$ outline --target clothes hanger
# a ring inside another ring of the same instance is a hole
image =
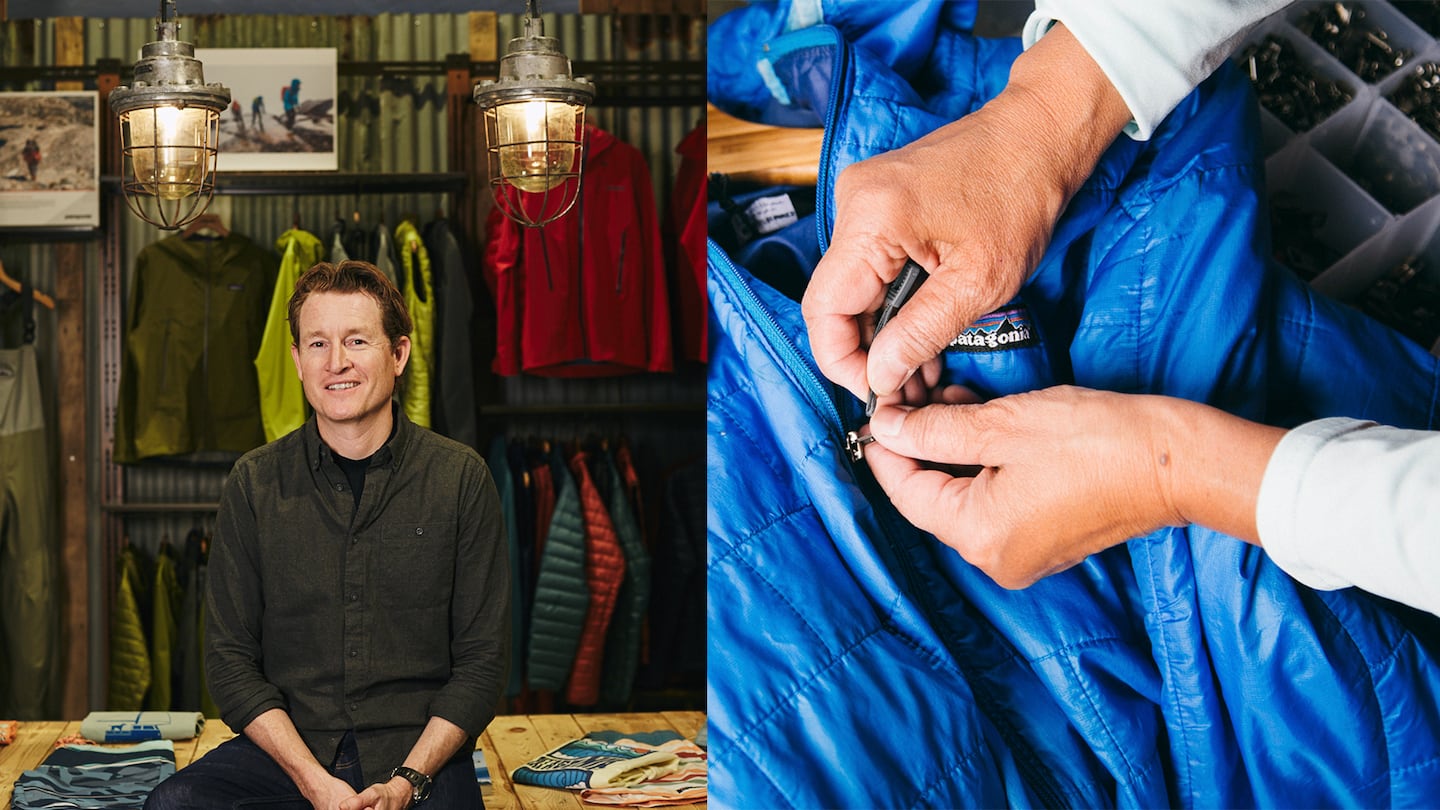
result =
[[[4,268],[3,261],[0,261],[0,283],[18,293],[22,291],[22,284],[8,275]],[[53,298],[46,294],[38,290],[32,288],[32,295],[35,301],[50,309],[54,310],[56,305]]]
[[[182,239],[188,239],[199,234],[203,231],[209,230],[222,238],[227,237],[230,232],[218,214],[207,212],[199,216],[186,227],[180,235]]]

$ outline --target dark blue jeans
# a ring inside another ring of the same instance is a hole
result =
[[[216,810],[236,808],[263,808],[267,810],[308,810],[311,806],[281,767],[262,749],[242,734],[217,747],[157,786],[147,799],[144,810]],[[484,806],[472,766],[467,757],[449,762],[434,778],[430,797],[419,806],[425,810],[483,810]],[[358,753],[353,735],[346,733],[329,772],[359,791],[363,789]]]

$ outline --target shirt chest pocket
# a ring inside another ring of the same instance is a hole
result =
[[[455,522],[427,523],[389,523],[382,530],[370,574],[376,584],[380,610],[406,610],[448,607],[453,592],[456,536]]]

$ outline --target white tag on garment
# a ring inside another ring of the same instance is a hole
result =
[[[797,222],[799,218],[793,203],[787,194],[756,199],[744,210],[755,230],[757,236],[772,233]]]

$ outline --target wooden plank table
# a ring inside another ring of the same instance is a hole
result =
[[[634,733],[670,730],[692,739],[706,723],[704,712],[683,711],[651,713],[515,715],[497,716],[479,739],[493,782],[483,790],[488,810],[576,810],[590,806],[581,802],[578,792],[514,784],[509,776],[520,764],[591,731],[612,730]],[[0,809],[9,810],[14,783],[22,772],[38,766],[61,738],[79,734],[80,721],[21,721],[15,743],[0,747]],[[177,767],[182,768],[235,735],[223,722],[211,719],[199,737],[174,742]],[[689,807],[706,808],[706,804],[698,803]]]

